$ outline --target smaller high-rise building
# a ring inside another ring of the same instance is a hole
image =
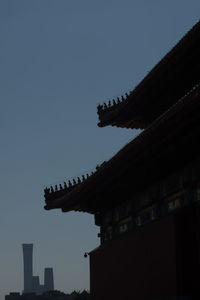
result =
[[[54,289],[53,271],[53,268],[45,268],[44,273],[44,290],[47,291],[53,291]]]
[[[37,293],[35,294],[40,294],[40,287],[39,276],[33,276],[32,279],[32,292]]]

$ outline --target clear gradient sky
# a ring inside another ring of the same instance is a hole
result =
[[[133,130],[119,129],[110,127],[98,129],[96,109],[97,104],[132,90],[151,69],[200,18],[200,0],[194,0],[38,0],[0,0],[0,134],[1,138],[0,173],[0,197],[1,201],[0,220],[0,297],[11,291],[21,291],[23,287],[22,243],[34,243],[34,274],[43,278],[43,268],[49,266],[54,268],[55,288],[67,292],[89,288],[89,261],[83,257],[84,252],[92,250],[100,243],[97,237],[98,229],[94,224],[93,216],[81,213],[70,213],[66,214],[56,210],[48,212],[44,210],[43,188],[47,185],[54,184],[93,170],[96,164],[108,159],[139,132]]]

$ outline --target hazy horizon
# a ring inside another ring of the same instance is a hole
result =
[[[22,243],[34,243],[34,274],[40,276],[42,283],[44,267],[53,267],[55,288],[67,293],[76,290],[89,289],[89,259],[84,257],[84,252],[88,252],[99,245],[98,233],[99,229],[94,224],[94,216],[83,213],[63,213],[59,210],[44,211],[43,188],[94,170],[97,164],[109,159],[137,134],[137,130],[123,129],[111,127],[97,128],[97,105],[133,89],[148,73],[152,68],[186,33],[199,20],[200,2],[196,0],[153,1],[145,0],[103,0],[99,1],[85,0],[56,0],[0,0],[0,18],[1,102],[0,122],[1,140],[1,200],[2,206],[0,219],[1,243],[0,300],[4,300],[4,295],[14,291],[21,292],[23,288],[23,268]]]

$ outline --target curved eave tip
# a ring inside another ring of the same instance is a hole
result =
[[[51,210],[53,208],[48,207],[50,206],[45,205],[44,208],[46,210]]]
[[[96,124],[98,125],[96,126],[100,127],[104,127],[104,124],[103,126],[101,122],[100,122]]]

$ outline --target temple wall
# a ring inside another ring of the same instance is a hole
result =
[[[130,232],[125,235],[110,241],[101,246],[90,254],[90,265],[91,287],[92,300],[129,299],[166,299],[175,299],[171,296],[189,296],[196,291],[199,292],[198,287],[200,280],[199,256],[200,224],[199,220],[200,214],[198,206],[194,206],[177,214],[173,214],[140,228],[136,231],[132,233]]]

